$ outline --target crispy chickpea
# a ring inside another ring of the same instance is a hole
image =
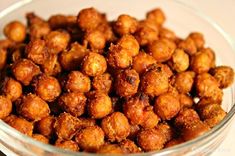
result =
[[[22,59],[18,61],[13,64],[12,69],[13,75],[15,76],[16,80],[20,81],[20,82],[26,86],[29,85],[32,80],[34,76],[38,75],[40,72],[40,68],[36,65],[30,60],[24,59]]]
[[[153,21],[157,26],[159,26],[163,25],[163,22],[164,24],[166,18],[163,12],[160,8],[157,8],[152,10],[148,12],[147,12],[146,16],[147,20]]]
[[[192,97],[186,94],[179,94],[179,96],[180,104],[181,108],[188,108],[192,107],[194,103]]]
[[[21,44],[17,44],[14,46],[13,46],[9,49],[10,51],[10,55],[8,55],[11,62],[14,63],[23,58],[25,54],[26,46],[26,44],[22,43]]]
[[[172,57],[170,61],[169,60],[169,64],[172,68],[174,70],[177,72],[182,72],[187,70],[189,66],[189,60],[190,62],[188,54],[186,53],[181,49],[175,49],[174,54],[173,52]]]
[[[106,145],[101,146],[99,150],[98,149],[97,153],[104,154],[124,154],[124,151],[123,150],[119,145],[115,144],[104,144]]]
[[[139,74],[133,69],[127,69],[117,75],[115,82],[116,93],[120,96],[122,97],[126,97],[134,95],[136,93],[137,93],[138,88],[140,81]]]
[[[12,103],[8,98],[4,96],[0,96],[0,119],[4,119],[6,117],[11,113],[12,109]]]
[[[44,136],[40,134],[34,134],[33,133],[32,138],[40,142],[47,144],[49,143],[49,139]]]
[[[202,48],[201,51],[207,53],[207,54],[209,57],[211,61],[211,68],[214,68],[216,65],[216,59],[215,52],[210,48]]]
[[[91,92],[88,98],[87,108],[88,112],[88,113],[91,118],[100,119],[106,116],[112,112],[112,103],[110,97],[105,93],[97,91]]]
[[[49,51],[49,53],[53,54],[57,54],[61,52],[67,48],[65,47],[67,47],[70,40],[70,36],[67,32],[63,31],[51,31],[46,37],[45,35],[45,39],[46,45]]]
[[[160,69],[164,72],[162,73],[165,73],[169,79],[174,75],[173,71],[171,69],[167,64],[157,63],[158,64],[154,64],[150,66],[149,65],[149,69],[148,67],[147,70],[156,69]]]
[[[123,140],[123,141],[119,143],[119,145],[123,150],[125,153],[140,153],[141,151],[141,150],[133,141],[126,139],[127,140]]]
[[[15,42],[23,42],[25,40],[26,36],[26,26],[22,23],[18,21],[13,21],[9,23],[4,27],[4,33],[7,38]]]
[[[86,100],[87,100],[84,94],[82,93],[76,92],[73,92],[69,93],[65,93],[61,96],[60,97],[58,101],[58,103],[63,110],[67,112],[76,117],[80,116],[85,113]]]
[[[100,53],[104,52],[102,51],[105,47],[106,41],[105,35],[100,31],[98,30],[94,30],[92,31],[86,32],[84,39],[84,43],[87,44],[88,44],[88,46],[92,49],[90,50],[96,51],[96,50]]]
[[[170,93],[165,93],[158,96],[159,97],[155,100],[154,109],[155,113],[156,113],[160,116],[162,120],[169,120],[173,118],[173,117],[177,115],[180,110],[180,104],[179,99],[175,97],[175,96]]]
[[[115,34],[114,33],[110,24],[106,21],[106,22],[101,23],[96,29],[103,33],[103,35],[104,35],[107,42],[112,42],[116,40]]]
[[[89,77],[85,75],[78,71],[73,71],[68,74],[68,76],[67,81],[65,87],[68,92],[79,92],[84,93],[89,91],[91,87],[91,83]]]
[[[20,132],[26,135],[31,136],[32,136],[33,130],[33,123],[32,123],[28,121],[23,118],[18,117],[14,115],[11,115],[7,117],[7,119],[6,117],[4,121],[9,125]]]
[[[29,42],[29,43],[26,47],[25,51],[26,55],[27,58],[31,60],[35,63],[40,65],[45,63],[45,60],[47,60],[49,56],[45,43],[45,41],[40,39],[36,39],[34,40]]]
[[[215,78],[218,82],[219,83],[219,87],[223,89],[223,88],[227,88],[228,87],[233,83],[234,79],[234,72],[232,68],[228,66],[218,66],[214,68],[209,72],[215,77]]]
[[[13,102],[17,100],[22,94],[23,90],[22,92],[22,85],[17,81],[12,78],[8,77],[10,78],[5,78],[4,82],[3,83],[2,89],[2,93],[9,99]]]
[[[164,62],[170,59],[172,56],[176,47],[174,43],[174,42],[171,41],[166,39],[160,39],[162,40],[158,40],[153,42],[148,45],[147,50],[148,48],[147,52],[155,58],[157,62]]]
[[[58,29],[62,28],[65,29],[67,27],[71,26],[75,26],[77,21],[76,22],[77,18],[78,17],[71,15],[64,15],[60,14],[56,14],[51,16],[50,17],[48,20],[48,22],[51,28],[54,29]]]
[[[135,140],[136,137],[140,130],[140,126],[136,125],[134,125],[130,124],[130,134],[128,135],[128,139]]]
[[[166,142],[170,141],[174,136],[175,134],[175,132],[172,126],[171,126],[166,122],[165,122],[158,124],[156,127],[156,129],[160,131],[164,135],[165,141]]]
[[[7,62],[7,50],[6,50],[2,48],[0,48],[0,71],[4,68]]]
[[[37,132],[38,132],[43,135],[47,137],[47,138],[51,138],[53,136],[54,130],[55,117],[51,116],[46,116],[48,117],[43,118],[39,121],[37,122],[35,126],[36,126],[36,128]]]
[[[91,126],[80,130],[76,135],[75,138],[75,140],[82,149],[86,151],[93,152],[97,151],[104,143],[104,138],[105,136],[103,131],[100,127],[96,126]]]
[[[127,34],[133,34],[136,30],[138,25],[138,21],[134,18],[126,14],[121,14],[123,15],[120,15],[114,25],[114,28],[113,28],[115,32],[121,36]]]
[[[209,55],[207,54],[209,53],[203,52],[198,52],[192,56],[190,64],[191,64],[191,69],[198,74],[205,73],[203,72],[208,72],[210,70],[212,61]]]
[[[193,32],[189,34],[188,38],[191,38],[194,42],[198,50],[199,50],[204,47],[205,41],[203,36],[204,35],[198,32]]]
[[[25,96],[22,99],[20,104],[18,104],[17,112],[22,116],[31,121],[38,121],[45,117],[47,117],[49,115],[50,111],[48,104],[43,100],[39,97],[33,94],[29,94]]]
[[[76,152],[80,150],[79,149],[78,145],[75,141],[69,140],[65,140],[57,139],[55,143],[55,146],[63,149],[72,151]]]
[[[164,135],[163,134],[160,130],[156,129],[145,129],[147,130],[142,130],[142,131],[138,133],[137,138],[137,142],[140,147],[145,151],[147,152],[150,151],[159,150],[163,148],[165,141]]]
[[[94,119],[88,118],[84,118],[80,117],[79,119],[78,117],[78,122],[79,128],[84,128],[92,126],[95,126],[96,124],[96,120]]]
[[[137,56],[134,57],[133,62],[132,68],[135,70],[136,70],[137,73],[142,74],[144,73],[149,66],[156,63],[156,60],[150,55],[144,52],[140,52]]]
[[[185,142],[182,137],[178,138],[173,139],[166,143],[164,148],[168,148],[182,143]]]
[[[102,119],[101,126],[108,140],[112,142],[116,141],[119,142],[126,138],[129,135],[130,131],[130,126],[128,120],[125,116],[125,115],[119,112],[115,112],[110,115]]]
[[[195,75],[195,73],[191,71],[187,71],[179,73],[176,76],[174,85],[177,90],[181,93],[189,93],[192,89],[194,81]]]
[[[85,56],[86,54],[87,56],[88,51],[85,47],[76,42],[75,42],[71,44],[71,46],[70,50],[66,50],[62,52],[59,58],[60,63],[63,68],[63,69],[68,70],[74,70],[78,68],[81,64],[82,61]]]
[[[50,75],[54,75],[54,76],[59,74],[62,71],[61,66],[58,60],[58,55],[52,54],[50,54],[48,58],[48,59],[45,60],[44,64],[42,64],[42,70],[45,74]]]
[[[57,134],[58,138],[66,140],[70,140],[74,137],[79,126],[78,123],[79,122],[78,118],[74,117],[68,113],[61,113],[57,118],[54,125],[55,133]]]
[[[150,106],[145,108],[147,109],[144,111],[144,122],[140,125],[145,129],[149,129],[153,128],[157,125],[160,120],[160,117],[156,114],[154,113],[153,108],[154,107]]]
[[[195,55],[193,54],[197,53],[197,48],[195,43],[193,39],[189,38],[188,38],[184,40],[180,42],[179,41],[178,48],[182,49],[190,56]]]
[[[134,36],[130,35],[126,35],[122,36],[120,40],[119,40],[117,44],[124,49],[125,49],[129,51],[129,55],[133,56],[132,57],[136,56],[139,52],[140,47],[138,42],[135,38]]]
[[[140,27],[139,27],[136,31],[134,35],[136,39],[141,46],[146,46],[146,45],[151,43],[157,40],[158,38],[158,31],[157,31],[151,27],[147,26],[142,26]]]
[[[112,87],[112,80],[113,82],[111,75],[108,73],[104,73],[104,74],[94,77],[92,81],[92,85],[93,89],[97,90],[98,91],[104,92],[105,93],[109,93],[111,91]]]
[[[107,63],[104,57],[105,56],[100,55],[100,54],[93,52],[89,52],[85,57],[83,60],[82,65],[82,69],[83,73],[87,74],[89,76],[93,76],[91,77],[97,76],[102,74],[106,71],[107,67]]]
[[[176,36],[174,32],[169,29],[162,27],[164,28],[160,28],[159,34],[159,38],[164,38],[174,41],[176,38]]]
[[[0,49],[6,49],[11,48],[16,44],[14,42],[8,39],[0,39]]]

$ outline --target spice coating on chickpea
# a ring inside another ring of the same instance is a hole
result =
[[[122,148],[125,153],[140,153],[141,151],[141,149],[132,141],[128,139],[124,140],[123,141],[119,143],[119,146]]]
[[[0,96],[0,119],[4,119],[6,117],[11,113],[12,109],[12,104],[10,100],[6,97],[4,96]]]
[[[111,75],[108,73],[104,73],[104,74],[94,77],[92,81],[92,85],[93,89],[94,89],[98,91],[104,92],[105,93],[109,93],[111,91],[112,87],[113,80]]]
[[[13,21],[9,23],[4,27],[4,33],[7,38],[15,42],[23,42],[25,40],[26,36],[26,26],[22,23],[18,21]]]
[[[76,142],[71,140],[64,140],[58,139],[57,141],[56,139],[55,146],[63,149],[73,151],[75,152],[79,151],[79,148]]]
[[[33,133],[32,138],[40,142],[47,144],[49,143],[49,139],[44,136],[40,134],[34,134]]]
[[[133,56],[132,57],[136,56],[139,52],[140,47],[138,42],[135,38],[134,36],[130,35],[125,35],[121,37],[117,44],[124,49],[128,50],[129,55]]]
[[[58,60],[58,55],[53,54],[49,54],[48,60],[47,58],[44,63],[44,64],[41,65],[42,70],[45,74],[55,76],[62,72],[61,66]]]
[[[169,60],[169,64],[172,68],[173,69],[177,72],[182,72],[187,70],[189,66],[189,60],[190,62],[188,54],[186,53],[181,49],[176,49],[172,55],[172,57],[170,61]]]
[[[149,129],[153,128],[159,123],[160,119],[160,117],[156,114],[155,114],[153,110],[153,106],[146,107],[146,110],[144,112],[144,121],[141,125],[141,127],[145,129]]]
[[[84,39],[84,43],[89,45],[87,46],[91,48],[91,50],[95,51],[98,50],[96,51],[100,53],[104,52],[102,51],[105,47],[106,39],[103,33],[97,30],[93,30],[93,31],[86,32]]]
[[[37,122],[35,126],[36,126],[36,130],[41,134],[47,137],[47,138],[51,138],[54,132],[54,124],[56,119],[54,119],[56,118],[52,116],[48,116],[44,118],[43,118],[39,121]]]
[[[177,90],[181,93],[189,93],[192,89],[194,83],[195,73],[191,71],[185,71],[187,72],[182,72],[177,74],[176,76],[174,85]]]

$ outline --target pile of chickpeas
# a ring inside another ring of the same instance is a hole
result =
[[[165,16],[161,9],[157,8],[148,12],[145,19],[139,20],[127,14],[122,14],[114,21],[107,21],[106,15],[93,8],[87,8],[80,11],[77,16],[59,14],[51,16],[47,21],[33,13],[26,13],[27,26],[18,21],[12,21],[3,28],[6,39],[0,40],[0,119],[22,133],[46,144],[51,144],[67,150],[97,153],[119,153],[123,154],[145,152],[159,150],[173,146],[195,138],[207,132],[221,121],[227,115],[221,106],[223,94],[222,89],[229,87],[234,81],[234,70],[228,66],[216,66],[216,57],[214,52],[211,48],[205,47],[205,40],[201,33],[193,32],[183,39],[178,37],[173,31],[164,26]]]

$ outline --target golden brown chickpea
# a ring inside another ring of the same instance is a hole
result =
[[[159,29],[160,29],[153,20],[143,19],[145,20],[140,20],[138,26],[138,28],[145,27],[149,27],[158,33],[159,33]]]
[[[16,44],[14,42],[8,39],[0,39],[0,49],[7,49],[11,48]]]
[[[49,143],[49,139],[44,136],[40,134],[34,134],[33,133],[32,138],[40,142],[47,144]]]
[[[67,32],[63,31],[51,31],[46,37],[45,35],[45,39],[46,45],[48,49],[49,53],[53,54],[57,54],[61,52],[67,48],[65,47],[67,47],[70,40],[70,36]]]
[[[110,66],[116,69],[120,68],[123,69],[129,67],[132,63],[132,56],[128,53],[130,53],[128,49],[125,49],[123,48],[119,45],[115,45],[111,44],[111,47],[110,45],[108,54],[107,58],[107,61]]]
[[[88,76],[92,76],[92,77],[96,76],[101,75],[106,71],[107,67],[107,63],[104,56],[101,55],[97,53],[93,52],[89,52],[85,57],[83,60],[82,65],[82,69],[83,73],[87,74]]]
[[[2,48],[0,48],[0,71],[4,68],[7,62],[7,50],[6,50]]]
[[[165,73],[169,79],[174,75],[173,71],[171,69],[167,64],[157,63],[158,64],[154,64],[150,66],[149,65],[149,69],[148,67],[147,70],[156,69],[160,69],[164,72],[162,73]]]
[[[100,127],[96,126],[89,126],[91,127],[87,127],[83,129],[79,130],[75,137],[75,140],[82,149],[89,152],[94,152],[98,150],[104,143],[104,138],[105,136],[103,131]]]
[[[115,32],[121,36],[124,35],[128,34],[132,34],[135,33],[136,30],[138,25],[138,21],[133,17],[130,16],[126,14],[121,14],[123,15],[120,15],[114,25],[114,28],[113,28]]]
[[[40,72],[40,68],[36,65],[30,60],[26,59],[22,59],[18,61],[13,64],[12,69],[13,75],[15,76],[16,80],[20,81],[22,84],[26,86],[29,85],[32,80],[34,76],[38,75]]]
[[[165,38],[173,41],[176,40],[176,36],[174,32],[169,29],[162,27],[164,28],[160,28],[159,34],[159,38]]]
[[[60,63],[63,68],[63,69],[68,70],[74,70],[78,68],[81,64],[82,61],[85,56],[86,54],[87,56],[88,51],[85,47],[76,42],[75,42],[71,44],[71,46],[70,50],[66,50],[62,52],[59,59],[60,61]]]
[[[112,112],[112,103],[110,97],[105,93],[97,91],[96,91],[89,93],[87,107],[88,113],[91,118],[100,119],[106,116]]]
[[[216,65],[216,59],[215,52],[210,48],[202,48],[201,51],[207,53],[211,61],[211,68],[214,68]]]
[[[59,106],[65,111],[76,117],[80,116],[85,113],[86,100],[87,100],[84,94],[82,93],[76,92],[72,92],[70,93],[65,93],[62,95],[60,97],[58,101]]]
[[[176,76],[174,85],[177,90],[181,93],[185,93],[185,94],[190,92],[192,89],[194,81],[195,75],[195,73],[191,71],[187,71],[179,73]]]
[[[140,130],[140,126],[136,125],[134,125],[130,124],[130,133],[128,137],[128,139],[135,140],[136,137]]]
[[[17,100],[22,94],[23,90],[22,92],[22,85],[17,81],[12,78],[8,77],[6,78],[5,79],[2,85],[2,93],[9,99],[13,102]]]
[[[198,32],[193,32],[189,34],[188,38],[191,38],[194,42],[197,48],[197,50],[199,50],[204,47],[205,42],[203,34],[202,34]]]
[[[170,61],[169,62],[169,66],[170,64],[171,68],[177,72],[182,72],[187,70],[189,66],[189,60],[190,62],[188,54],[186,53],[181,49],[175,49],[174,54],[173,52],[172,57]]]
[[[31,121],[38,121],[45,117],[47,117],[50,113],[50,109],[47,103],[44,101],[39,97],[33,94],[28,94],[22,98],[21,103],[17,105],[17,112],[22,116],[27,119]]]
[[[107,42],[112,42],[116,40],[116,38],[112,29],[111,25],[106,21],[106,22],[101,23],[96,29],[104,34],[105,38]]]
[[[89,48],[93,51],[96,51],[100,53],[102,53],[104,48],[105,48],[106,40],[105,36],[101,31],[97,30],[93,30],[93,31],[86,32],[84,39],[84,41],[83,41],[85,45],[87,44]]]
[[[119,142],[126,138],[129,135],[130,131],[130,126],[128,120],[125,116],[125,115],[120,112],[115,112],[110,115],[102,119],[101,126],[108,140],[112,142],[116,141]]]
[[[7,97],[0,95],[0,119],[4,119],[5,118],[11,113],[12,109],[12,103]]]
[[[9,39],[15,42],[23,42],[25,40],[26,34],[26,26],[22,23],[18,21],[13,21],[9,23],[4,27],[4,35]]]
[[[80,150],[79,149],[78,145],[75,141],[69,140],[64,140],[58,139],[57,141],[56,139],[55,146],[63,149],[72,151],[76,152]]]
[[[104,74],[94,77],[92,81],[92,85],[93,89],[94,89],[98,91],[104,92],[105,93],[109,93],[111,91],[112,87],[112,82],[113,80],[110,74],[108,73],[104,73]]]
[[[182,143],[185,142],[182,137],[178,138],[173,139],[166,143],[164,148],[168,148]]]
[[[146,45],[151,43],[157,40],[158,38],[158,31],[157,31],[151,27],[147,26],[142,26],[140,27],[139,27],[136,31],[134,35],[136,39],[141,46],[146,46]]]
[[[146,17],[147,19],[152,21],[156,24],[155,25],[159,26],[163,25],[163,22],[164,24],[166,18],[163,12],[160,8],[157,8],[152,10],[148,12],[147,11]]]
[[[156,127],[156,129],[160,131],[164,135],[165,141],[166,142],[170,141],[174,136],[175,134],[175,132],[172,126],[171,126],[166,122],[161,122],[163,123],[159,123]]]
[[[144,52],[140,52],[137,56],[134,57],[133,62],[132,68],[135,70],[136,70],[137,73],[142,74],[144,73],[149,66],[156,63],[156,60],[150,55]]]
[[[47,60],[49,56],[47,49],[45,45],[45,41],[40,39],[36,39],[34,40],[29,42],[25,49],[26,57],[31,60],[35,63],[40,65],[45,63],[46,59]]]
[[[13,46],[9,49],[9,53],[11,54],[8,55],[11,62],[14,63],[23,58],[25,54],[26,46],[26,44],[22,43],[18,44],[17,44]]]
[[[179,98],[181,107],[181,109],[184,108],[188,108],[192,107],[194,103],[192,97],[186,94],[179,94]]]
[[[159,150],[163,148],[164,146],[165,140],[164,135],[160,130],[156,129],[145,129],[147,130],[142,130],[142,131],[138,133],[137,138],[137,142],[140,147],[145,151],[147,152],[150,151]]]
[[[99,150],[98,149],[97,153],[104,154],[124,154],[124,151],[123,150],[119,145],[115,144],[104,144],[106,145],[101,146]]]
[[[73,71],[68,74],[68,76],[67,81],[65,87],[68,92],[79,92],[84,93],[89,91],[91,87],[91,83],[89,77],[85,75],[78,71]]]
[[[191,69],[198,74],[205,73],[203,72],[207,72],[209,71],[211,67],[212,61],[209,55],[207,54],[209,53],[203,52],[198,52],[192,56],[190,64],[191,64]]]
[[[49,17],[48,22],[51,28],[54,29],[61,29],[59,28],[65,29],[67,27],[71,26],[75,26],[76,24],[77,17],[72,15],[67,15],[58,14],[50,16],[50,19]]]
[[[84,128],[92,126],[95,126],[96,124],[96,120],[95,119],[87,118],[80,118],[82,117],[78,118],[78,122],[79,128]]]
[[[78,124],[79,122],[78,118],[77,118],[73,116],[68,113],[61,113],[57,119],[56,120],[54,125],[55,133],[57,134],[58,138],[66,140],[71,140],[74,136],[76,133],[79,126]]]
[[[61,66],[58,60],[58,55],[53,54],[49,54],[49,56],[47,60],[46,59],[43,65],[42,63],[42,70],[45,74],[50,75],[52,75],[56,76],[57,75],[62,71]]]
[[[127,140],[123,140],[123,141],[119,143],[119,145],[123,150],[125,153],[140,153],[141,151],[141,150],[133,141],[126,139]]]
[[[137,93],[138,88],[140,81],[139,74],[133,69],[127,69],[117,75],[115,82],[115,84],[116,94],[122,97],[126,97],[134,95],[136,93]]]
[[[47,137],[47,138],[51,138],[54,133],[54,129],[55,117],[51,116],[46,116],[48,117],[43,118],[39,121],[37,122],[35,126],[36,126],[36,128],[37,132],[38,132],[43,135]]]
[[[137,55],[139,52],[140,47],[138,42],[135,38],[134,36],[130,35],[125,35],[121,37],[117,44],[124,49],[128,50],[129,55],[133,57]]]
[[[100,13],[95,9],[91,7],[91,8],[82,9],[78,14],[77,18],[77,22],[79,26],[82,30],[87,30],[85,31],[92,30],[93,30],[102,22],[103,18],[101,14],[102,13]]]
[[[22,118],[18,117],[14,115],[11,115],[7,117],[7,119],[6,117],[4,121],[9,125],[20,132],[26,135],[31,136],[32,136],[33,130],[33,123],[30,122]]]
[[[153,110],[153,106],[148,106],[144,112],[144,121],[141,125],[141,127],[145,129],[149,129],[153,128],[157,125],[160,120],[160,117],[156,114],[155,114]]]
[[[195,43],[193,39],[189,38],[187,38],[187,39],[180,42],[179,41],[178,48],[182,49],[190,56],[195,55],[193,54],[197,53],[197,48]]]
[[[228,87],[233,83],[234,79],[234,72],[232,68],[228,66],[218,66],[214,68],[209,72],[215,77],[215,78],[218,82],[219,83],[219,87],[223,89],[223,88],[227,88]]]
[[[168,60],[172,57],[172,53],[173,54],[176,47],[174,43],[174,42],[171,41],[166,39],[160,39],[162,40],[158,40],[153,42],[148,45],[147,50],[148,48],[147,52],[155,58],[157,62],[164,62]]]
[[[173,117],[177,115],[180,110],[180,104],[179,99],[175,97],[175,96],[170,93],[165,93],[158,96],[159,97],[155,100],[154,109],[155,113],[156,113],[160,116],[162,120],[169,120],[173,118]]]

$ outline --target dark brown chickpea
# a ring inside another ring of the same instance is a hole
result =
[[[7,50],[6,50],[2,48],[0,48],[0,71],[4,68],[7,62]]]
[[[37,132],[38,132],[43,135],[47,137],[47,138],[51,138],[53,136],[54,132],[54,124],[56,119],[54,119],[56,118],[52,116],[48,116],[44,118],[43,118],[39,121],[37,122],[35,126],[36,126],[36,128]]]
[[[40,68],[31,61],[26,59],[22,59],[18,61],[14,64],[13,63],[12,70],[14,77],[15,75],[16,80],[20,81],[22,83],[26,86],[29,85],[32,80],[34,76],[38,75],[40,72]]]
[[[164,28],[160,28],[159,34],[159,38],[164,38],[174,41],[176,38],[176,36],[174,32],[169,29],[162,27]]]
[[[119,143],[119,145],[123,150],[125,153],[140,153],[141,151],[141,150],[133,141],[126,139],[127,140],[123,140],[123,141]]]
[[[88,97],[88,101],[87,106],[88,113],[91,118],[100,119],[106,116],[112,112],[112,103],[110,97],[106,94],[102,92],[97,91],[93,91],[95,92],[90,93]]]
[[[66,50],[62,52],[59,58],[61,66],[64,68],[62,69],[69,70],[74,70],[78,68],[81,64],[82,61],[85,56],[86,54],[87,56],[88,51],[85,47],[76,42],[75,42],[71,44],[71,46],[70,50]]]
[[[194,42],[197,48],[197,50],[199,50],[204,47],[205,42],[203,34],[202,34],[198,32],[193,32],[189,34],[188,38],[191,38]]]
[[[46,37],[45,35],[45,40],[47,48],[48,48],[48,52],[52,54],[57,54],[61,52],[67,48],[65,47],[67,47],[70,40],[70,36],[67,32],[63,31],[51,31]]]
[[[41,65],[42,70],[45,74],[55,76],[57,75],[62,71],[61,66],[58,60],[58,55],[52,54],[50,54],[47,60],[45,60],[44,64]]]
[[[186,94],[179,94],[179,98],[181,107],[181,109],[184,108],[191,108],[192,107],[194,103],[192,97]]]
[[[11,113],[12,109],[12,103],[8,98],[4,96],[0,96],[0,119],[4,119],[5,118]]]
[[[104,154],[124,154],[124,151],[123,150],[119,145],[115,144],[106,144],[101,147],[100,148],[97,152],[97,153]]]
[[[97,49],[97,52],[102,53],[104,48],[105,48],[106,40],[105,36],[101,31],[97,30],[93,30],[93,31],[86,32],[84,39],[84,41],[83,42],[89,46],[92,51],[96,51]]]
[[[142,26],[138,28],[134,35],[136,39],[141,46],[146,46],[148,44],[152,43],[152,42],[157,40],[158,38],[158,31],[157,31],[151,27],[147,26]]]
[[[195,43],[193,39],[189,38],[187,38],[187,39],[180,42],[179,41],[178,48],[182,49],[190,56],[194,55],[197,51],[197,48]]]
[[[49,143],[49,139],[44,136],[40,134],[34,134],[33,133],[32,138],[40,142],[47,144]]]
[[[134,95],[136,93],[137,93],[138,88],[140,81],[139,74],[133,69],[131,70],[127,69],[122,72],[118,74],[114,85],[115,85],[116,93],[117,94],[122,97],[126,97]]]
[[[9,23],[4,27],[4,35],[9,39],[15,42],[23,42],[25,40],[26,34],[26,26],[22,23],[18,21],[13,21]]]
[[[57,141],[56,139],[55,146],[66,150],[77,152],[79,151],[79,149],[78,145],[75,141],[69,140],[64,140],[58,139]]]
[[[61,95],[58,101],[58,103],[63,110],[67,112],[76,117],[80,116],[85,113],[86,100],[87,100],[84,94],[82,93],[76,92],[72,92],[70,93],[65,93]]]
[[[111,91],[112,87],[112,80],[113,82],[111,75],[108,73],[104,73],[104,74],[94,77],[92,81],[92,85],[93,89],[97,90],[98,91],[104,92],[105,93],[109,93]]]
[[[18,117],[14,115],[11,115],[7,117],[7,119],[6,117],[4,121],[9,125],[20,132],[26,135],[31,136],[32,136],[33,130],[33,123],[30,122],[22,118]]]
[[[89,77],[85,75],[78,71],[73,71],[68,74],[68,76],[67,81],[65,87],[68,92],[79,92],[84,93],[89,91],[91,87],[91,83]]]
[[[25,96],[22,99],[20,104],[18,104],[17,112],[22,116],[27,119],[31,121],[38,121],[45,117],[47,117],[49,115],[50,111],[48,104],[39,97],[33,94],[29,94]]]
[[[162,24],[164,23],[166,18],[163,12],[160,8],[157,8],[152,10],[148,12],[147,12],[146,16],[147,20],[151,20],[152,21],[158,26],[164,25]]]
[[[223,89],[223,88],[227,88],[228,87],[233,83],[234,79],[234,72],[232,68],[228,66],[218,66],[214,68],[209,72],[215,77],[215,78],[218,82],[219,83],[219,87]]]
[[[172,69],[176,71],[177,72],[182,72],[187,70],[189,66],[190,61],[189,58],[188,54],[186,53],[181,49],[175,49],[174,54],[173,52],[172,57],[168,64],[172,67]]]
[[[85,57],[83,60],[82,65],[82,69],[83,73],[87,74],[89,76],[93,76],[91,77],[97,76],[102,74],[106,71],[107,67],[107,63],[104,57],[105,56],[100,55],[100,54],[93,52],[89,52]]]
[[[205,73],[203,72],[207,72],[209,71],[211,67],[212,61],[209,55],[207,54],[209,53],[203,52],[198,52],[192,56],[190,64],[191,64],[191,69],[198,74]]]
[[[91,127],[87,127],[83,129],[79,130],[75,137],[75,140],[82,149],[89,152],[94,152],[98,150],[104,143],[104,138],[105,136],[103,131],[100,127],[96,126],[89,126]]]
[[[176,76],[174,85],[177,90],[181,93],[189,93],[192,89],[194,81],[195,75],[195,73],[191,71],[187,71],[179,73]]]
[[[137,55],[139,52],[140,47],[138,42],[135,38],[134,36],[130,35],[126,35],[122,36],[120,40],[119,40],[117,44],[124,49],[128,50],[129,55],[133,57]]]
[[[116,141],[119,142],[126,138],[129,135],[130,131],[130,126],[128,120],[125,116],[125,115],[119,112],[115,112],[110,115],[102,119],[101,126],[108,140],[112,142]]]
[[[31,60],[35,63],[40,65],[46,63],[44,62],[48,59],[49,55],[45,44],[46,44],[44,40],[39,39],[35,39],[35,40],[29,42],[29,43],[26,47],[25,51],[26,55],[27,58]]]

